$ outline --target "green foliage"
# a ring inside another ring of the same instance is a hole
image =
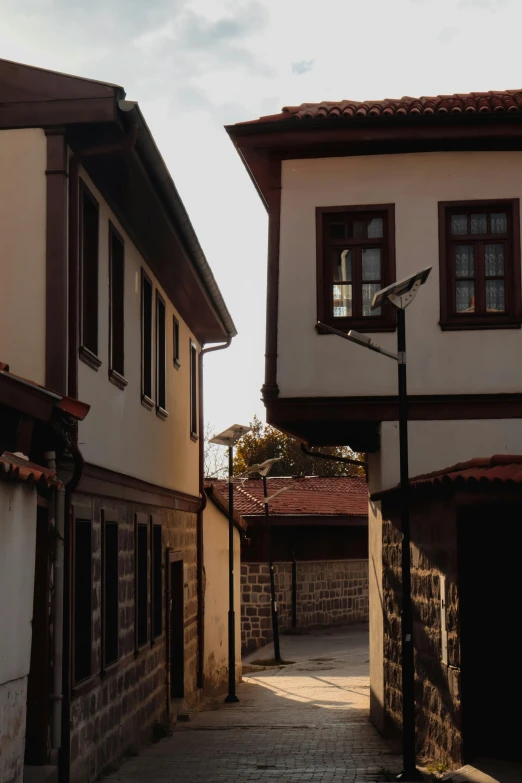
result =
[[[270,476],[329,476],[364,475],[363,469],[359,467],[312,457],[304,454],[301,450],[299,441],[283,433],[269,425],[264,425],[256,415],[250,425],[252,430],[239,441],[235,449],[234,470],[236,474],[244,472],[251,464],[260,463],[271,458],[282,457],[281,461],[274,464],[270,472]],[[362,455],[353,452],[347,447],[321,447],[320,451],[331,455],[357,459],[362,459]]]

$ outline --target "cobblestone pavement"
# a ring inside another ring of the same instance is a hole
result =
[[[365,626],[348,629],[335,629],[298,636],[284,636],[281,641],[282,657],[296,662],[282,669],[272,669],[244,675],[243,682],[238,688],[239,703],[228,705],[221,699],[209,702],[191,722],[177,725],[172,736],[142,750],[140,755],[125,762],[119,770],[106,778],[111,783],[247,783],[251,781],[345,783],[375,783],[386,780],[386,773],[400,770],[400,757],[394,754],[369,723],[368,635]],[[270,657],[274,652],[268,647],[250,656],[249,660]]]

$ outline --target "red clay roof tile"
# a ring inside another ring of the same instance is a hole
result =
[[[16,481],[42,485],[48,487],[61,485],[54,471],[43,467],[24,459],[24,458],[10,452],[4,452],[0,458],[0,471],[2,476],[11,480]]]
[[[284,487],[285,491],[272,500],[269,505],[271,515],[302,516],[366,516],[368,512],[368,493],[366,481],[363,477],[353,477],[305,477],[301,478],[283,477],[268,478],[268,491],[269,497]],[[263,484],[261,479],[244,480],[234,483],[234,508],[242,514],[247,516],[264,514],[263,491]],[[228,482],[224,479],[212,482],[222,494],[226,494]]]

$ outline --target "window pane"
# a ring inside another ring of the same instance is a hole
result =
[[[92,606],[91,602],[92,596],[92,524],[91,520],[75,519],[74,561],[74,632],[73,647],[74,681],[78,683],[91,675]]]
[[[457,278],[468,277],[474,277],[474,245],[455,245],[456,275]]]
[[[137,619],[136,637],[138,648],[147,642],[149,637],[148,632],[148,525],[139,523],[137,527],[136,557],[137,563],[136,567],[137,571],[136,601]]]
[[[486,277],[504,276],[504,248],[503,244],[485,244],[485,271]]]
[[[507,213],[492,213],[490,217],[491,219],[491,233],[507,233]]]
[[[117,660],[119,656],[119,626],[118,621],[119,617],[118,574],[118,523],[106,522],[104,528],[103,577],[104,581],[102,594],[103,602],[104,643],[103,648],[103,662],[105,667]]]
[[[467,234],[467,215],[451,215],[451,235],[463,235]]]
[[[368,228],[368,238],[383,238],[383,218],[375,218],[370,221]]]
[[[198,394],[197,385],[197,350],[195,345],[191,341],[190,346],[190,408],[191,434],[198,435],[198,407],[197,398]]]
[[[363,316],[377,316],[381,314],[381,307],[372,311],[371,306],[374,295],[381,289],[380,283],[373,283],[371,284],[363,284],[362,289],[362,296]]]
[[[334,272],[334,281],[338,282],[348,281],[352,281],[352,254],[351,250],[340,250],[336,252],[336,260]]]
[[[362,280],[381,280],[381,250],[378,248],[368,248],[362,250]]]
[[[487,214],[471,214],[471,234],[487,234]]]
[[[165,310],[165,305],[156,292],[156,391],[157,405],[164,410],[166,409],[166,332],[165,327],[166,323]]]
[[[352,285],[333,285],[333,313],[334,317],[352,317]]]
[[[142,276],[142,301],[141,310],[142,324],[141,328],[142,340],[142,393],[146,396],[152,398],[152,285],[148,279]]]
[[[470,313],[475,312],[475,293],[474,282],[470,281],[458,281],[456,284],[456,310],[460,313]]]
[[[505,312],[505,303],[504,280],[486,280],[486,312]]]
[[[346,234],[346,228],[344,223],[340,223],[336,222],[337,223],[331,223],[329,233],[331,239],[344,239]]]
[[[110,316],[110,336],[111,358],[111,368],[117,371],[120,375],[124,376],[124,246],[117,234],[111,230],[110,237],[110,295],[111,299]]]
[[[352,236],[355,238],[366,238],[367,234],[367,221],[354,221],[351,225],[352,231]]]

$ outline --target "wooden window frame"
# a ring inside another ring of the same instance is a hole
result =
[[[167,310],[165,300],[156,288],[155,309],[155,367],[156,389],[156,414],[160,419],[164,420],[168,417],[167,406]],[[163,336],[164,348],[160,356],[160,308],[163,307]],[[163,367],[164,379],[164,383],[161,385],[160,376],[160,371]],[[164,401],[164,405],[160,404]]]
[[[520,203],[518,198],[509,199],[475,200],[438,202],[440,299],[440,326],[442,331],[467,330],[506,329],[520,328],[522,323],[520,226]],[[507,242],[508,252],[505,262],[505,293],[507,309],[505,313],[456,313],[452,254],[451,247],[457,242],[464,244],[494,242],[494,235],[477,235],[478,239],[473,239],[474,235],[468,234],[451,240],[450,227],[451,214],[459,213],[480,213],[481,210],[507,212],[511,225],[506,241],[500,235],[499,240]]]
[[[152,515],[150,526],[150,546],[151,558],[150,581],[150,605],[151,627],[151,646],[153,646],[155,641],[162,636],[164,631],[163,612],[163,569],[164,565],[163,550],[163,527],[161,522],[161,518],[157,515]],[[155,583],[156,569],[158,565],[155,553],[155,546],[154,531],[160,529],[161,542],[160,545],[159,564],[161,587],[159,594],[160,622],[159,632],[156,626],[156,602],[158,599]]]
[[[175,316],[173,316],[173,363],[177,370],[181,367],[180,357],[180,324],[178,318]]]
[[[384,249],[382,261],[382,288],[396,281],[395,234],[395,204],[368,204],[360,205],[316,207],[316,255],[317,277],[317,320],[345,332],[352,329],[366,333],[377,332],[391,332],[396,330],[396,316],[394,307],[388,303],[384,304],[381,316],[361,316],[333,317],[332,290],[333,282],[327,248],[337,245],[358,247],[363,244],[372,244],[372,239],[362,239],[329,241],[324,232],[324,216],[333,213],[343,213],[361,216],[377,213],[385,219],[385,236],[382,242]]]
[[[95,670],[93,663],[93,629],[92,618],[93,596],[93,541],[94,537],[93,524],[93,516],[91,506],[84,506],[74,504],[72,511],[72,517],[73,521],[72,530],[71,587],[72,585],[71,618],[71,661],[73,690],[87,682],[94,676]],[[87,522],[90,524],[91,542],[91,562],[89,591],[90,617],[90,659],[89,674],[79,679],[77,678],[76,667],[76,624],[77,620],[76,605],[76,574],[77,570],[76,553],[77,521]]]
[[[111,221],[109,221],[109,230],[108,234],[109,238],[109,380],[122,391],[129,384],[124,375],[125,361],[125,244],[123,238]],[[114,287],[113,272],[113,240],[118,241],[122,247],[123,274],[122,287],[122,311],[121,315],[122,321],[122,372],[114,368],[113,363],[114,349],[113,351],[115,314],[113,310],[113,291]]]
[[[196,343],[190,337],[189,342],[189,357],[190,379],[190,436],[193,441],[197,441],[199,436],[198,431],[198,352]]]
[[[150,596],[149,592],[150,576],[150,537],[149,533],[150,525],[150,515],[142,513],[135,513],[135,532],[134,537],[135,541],[134,552],[134,579],[135,609],[134,616],[135,655],[137,656],[150,642],[150,619],[149,615],[150,605]],[[139,582],[139,566],[138,557],[139,553],[138,538],[139,526],[145,527],[147,532],[146,541],[147,539],[147,576],[145,581],[147,592],[147,597],[146,604],[147,608],[146,629],[147,627],[146,639],[140,642],[138,625],[139,617],[139,596],[138,592]]]
[[[153,391],[153,364],[154,360],[153,351],[153,326],[154,310],[153,306],[154,300],[154,287],[151,279],[142,267],[141,272],[141,278],[140,297],[141,301],[140,308],[141,330],[141,401],[143,406],[148,410],[152,410],[154,406]],[[145,289],[145,282],[151,287],[151,309],[150,332],[150,395],[146,393],[145,376],[146,369],[145,364],[145,299],[144,295]]]
[[[101,668],[100,672],[102,676],[117,666],[120,659],[119,630],[119,544],[117,548],[118,553],[116,566],[117,570],[117,602],[118,606],[117,617],[117,654],[116,658],[110,661],[106,660],[106,576],[105,570],[106,564],[106,534],[107,524],[116,525],[118,530],[117,535],[119,542],[119,518],[116,510],[103,507],[101,517]]]
[[[98,355],[99,345],[99,325],[98,321],[99,293],[99,248],[100,234],[99,203],[87,186],[84,180],[80,178],[79,183],[78,216],[78,246],[79,316],[79,358],[96,372],[103,363]],[[94,310],[93,318],[95,323],[96,345],[85,346],[85,333],[84,316],[85,306],[84,297],[85,293],[84,276],[84,247],[83,243],[84,227],[84,211],[83,206],[86,199],[90,201],[96,210],[98,228],[97,235],[96,272],[96,292],[95,301],[89,304],[89,311]]]

